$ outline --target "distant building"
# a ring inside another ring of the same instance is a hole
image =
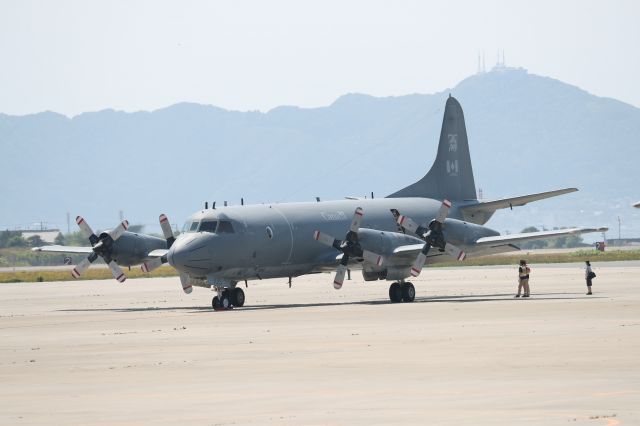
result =
[[[50,244],[54,244],[56,238],[62,233],[57,229],[49,229],[51,230],[33,231],[22,231],[21,237],[26,240],[31,237],[36,236],[40,237],[40,239],[46,243]]]

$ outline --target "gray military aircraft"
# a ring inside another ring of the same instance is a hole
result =
[[[102,234],[94,245],[93,233],[79,225],[92,241],[88,258],[76,267],[79,276],[99,254],[109,263],[116,278],[119,271],[112,266],[126,258],[128,262],[141,261],[143,271],[150,271],[167,262],[179,271],[183,290],[189,294],[194,286],[209,287],[217,292],[211,303],[215,310],[244,306],[245,293],[237,284],[242,281],[281,277],[290,279],[306,274],[336,271],[332,286],[339,290],[351,270],[361,269],[365,281],[390,280],[389,299],[393,302],[413,302],[416,290],[408,279],[419,275],[424,265],[450,258],[458,259],[519,250],[515,243],[570,234],[601,232],[607,228],[579,228],[506,235],[484,226],[496,210],[524,205],[530,202],[577,191],[571,188],[491,201],[477,200],[463,111],[457,100],[450,96],[446,103],[437,156],[429,172],[420,180],[384,198],[355,199],[321,202],[232,206],[205,208],[189,217],[180,236],[174,238],[165,215],[159,216],[165,239],[138,235],[140,246],[120,246],[120,242],[127,234],[120,227]],[[58,245],[45,251],[64,251]],[[108,245],[110,252],[101,252]]]

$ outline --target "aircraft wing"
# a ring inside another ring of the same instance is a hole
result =
[[[601,228],[574,228],[526,233],[503,235],[479,238],[474,245],[479,246],[493,247],[533,240],[569,235],[573,235],[585,233],[604,232],[608,230],[608,228],[605,227]]]
[[[76,246],[49,245],[51,246],[34,247],[31,251],[40,252],[57,252],[61,253],[82,254],[89,254],[93,253],[92,247],[88,246],[82,246],[84,247]]]

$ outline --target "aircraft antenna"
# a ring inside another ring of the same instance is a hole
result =
[[[245,199],[241,198],[241,206],[245,205],[244,204],[244,200]]]
[[[205,201],[205,210],[209,209],[208,208],[208,203],[209,202]]]
[[[216,206],[215,208],[216,204],[216,202],[214,202],[216,201],[212,202],[212,209],[214,209],[215,211]]]
[[[227,207],[228,203],[227,205],[227,201],[224,201],[224,206]]]
[[[372,190],[371,195],[371,199],[374,199],[374,193]]]
[[[316,202],[320,202],[320,197],[315,197],[316,201]]]

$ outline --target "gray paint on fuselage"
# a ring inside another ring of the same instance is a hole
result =
[[[234,206],[203,210],[191,216],[188,221],[215,220],[230,220],[234,228],[234,234],[219,233],[214,234],[203,232],[181,234],[174,244],[179,246],[188,240],[195,239],[199,241],[193,248],[204,246],[209,257],[209,262],[199,261],[189,272],[195,276],[210,275],[232,280],[294,276],[323,270],[322,264],[330,269],[336,266],[335,257],[341,253],[333,248],[326,247],[314,240],[313,232],[317,230],[342,240],[347,233],[356,207],[363,207],[364,215],[361,225],[362,234],[367,234],[363,228],[369,228],[371,232],[398,233],[398,227],[390,209],[396,209],[402,214],[412,217],[415,221],[425,224],[435,217],[440,206],[440,201],[424,198],[386,198],[382,199],[344,200],[321,202]],[[451,228],[450,242],[465,245],[474,241],[465,241],[466,229],[453,229],[468,226],[460,222],[444,228]],[[422,242],[414,236],[397,235],[408,245]],[[474,240],[481,236],[498,235],[495,231],[484,228],[480,235],[473,235]],[[461,214],[453,207],[448,218],[459,219]],[[379,251],[383,245],[368,248],[373,251]],[[367,238],[361,238],[361,244],[366,248]],[[480,227],[470,224],[476,233]],[[205,262],[208,269],[204,274]],[[386,256],[391,253],[378,253]]]

